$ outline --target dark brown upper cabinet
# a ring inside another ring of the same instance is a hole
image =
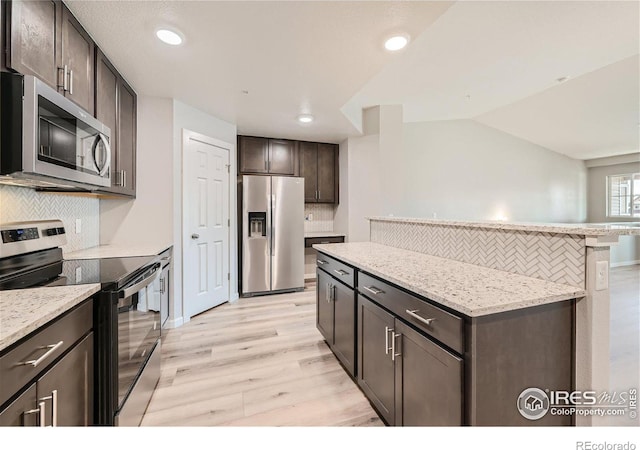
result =
[[[136,94],[102,52],[97,48],[96,53],[95,80],[95,117],[111,129],[111,174],[112,186],[104,190],[111,193],[135,197],[136,191],[136,119],[137,99]]]
[[[305,203],[338,203],[338,145],[330,144],[307,142],[300,142],[300,170],[301,174],[305,179]]]
[[[34,75],[55,89],[58,89],[59,69],[61,58],[61,30],[62,2],[58,0],[36,1],[24,1],[14,0],[6,4],[6,24],[7,28],[6,55],[6,67],[23,74]]]
[[[7,53],[6,66],[20,73],[35,76],[51,86],[86,110],[93,111],[94,107],[94,42],[78,21],[60,0],[29,1],[13,0],[7,4],[7,15],[6,22],[8,26],[6,47]]]
[[[298,176],[298,159],[297,142],[289,140],[247,136],[238,136],[238,156],[239,160],[238,165],[240,174],[264,174]]]
[[[88,111],[93,111],[94,107],[94,54],[95,44],[89,35],[67,7],[63,5],[62,12],[61,35],[61,61],[59,68],[62,78],[58,88],[67,97]]]

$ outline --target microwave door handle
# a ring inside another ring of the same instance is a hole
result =
[[[111,159],[111,147],[106,137],[101,134],[98,134],[93,147],[93,156],[94,164],[99,173],[100,176],[104,176],[109,169],[109,163]],[[100,141],[102,141],[104,145],[106,156],[105,161],[102,167],[99,166],[97,162],[97,151]]]
[[[154,264],[155,270],[151,276],[145,278],[139,282],[133,285],[118,291],[118,298],[126,298],[134,294],[147,286],[155,281],[160,275],[161,271],[159,270],[162,264],[159,263]]]

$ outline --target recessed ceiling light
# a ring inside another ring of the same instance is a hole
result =
[[[409,40],[408,36],[404,35],[398,35],[391,37],[385,41],[384,45],[387,50],[392,51],[397,51],[402,49],[408,44]]]
[[[298,121],[302,123],[309,123],[313,121],[314,119],[314,117],[310,114],[302,114],[298,116]]]
[[[566,81],[571,77],[568,76],[563,76],[558,78],[555,80],[559,83],[562,83]]]
[[[174,31],[166,29],[160,29],[156,31],[156,36],[162,41],[167,44],[176,46],[181,44],[183,42],[183,38],[179,34]]]

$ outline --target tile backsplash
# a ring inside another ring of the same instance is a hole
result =
[[[95,198],[47,193],[38,192],[33,189],[6,185],[0,185],[0,223],[29,220],[36,220],[59,219],[63,221],[67,234],[67,245],[63,247],[63,252],[71,252],[99,245],[99,200]],[[81,233],[75,234],[75,228],[76,219],[81,219]]]
[[[323,204],[305,203],[305,213],[304,232],[314,232],[333,231],[334,221],[335,209],[333,204]],[[308,220],[311,216],[313,220]]]

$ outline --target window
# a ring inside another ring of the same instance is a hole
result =
[[[640,173],[613,175],[607,177],[608,200],[607,213],[607,217],[640,217]]]

